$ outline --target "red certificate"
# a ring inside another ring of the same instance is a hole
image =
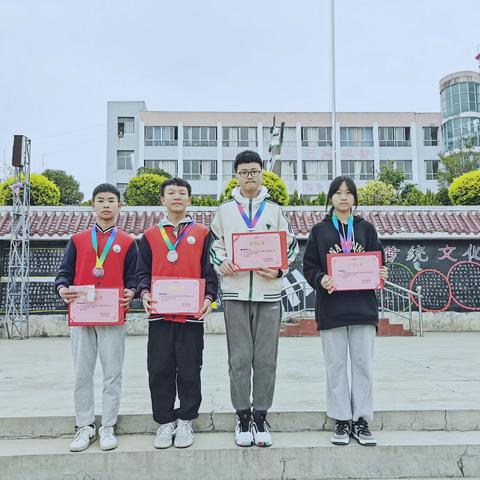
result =
[[[120,304],[119,300],[122,293],[122,289],[116,288],[111,289],[95,289],[95,297],[93,303],[84,299],[75,301],[69,304],[69,309],[68,322],[69,326],[108,326],[123,325],[125,322],[125,314],[124,309]]]
[[[275,269],[284,269],[288,268],[286,237],[286,232],[264,232],[236,233],[232,234],[232,245],[233,253],[232,260],[237,271],[254,271],[264,267]]]
[[[380,269],[382,266],[382,255],[380,251],[369,252],[342,254],[327,254],[327,263],[328,275],[332,277],[334,290],[342,291],[351,290],[361,290],[382,289],[384,285],[384,281],[380,276]]]
[[[151,314],[165,314],[197,316],[204,304],[205,279],[170,277],[152,277],[151,296],[154,301]]]

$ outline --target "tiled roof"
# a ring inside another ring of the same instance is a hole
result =
[[[373,223],[381,238],[479,238],[480,234],[480,205],[470,207],[362,207],[356,212]],[[73,234],[87,228],[93,224],[94,218],[90,207],[31,207],[31,222],[30,235],[33,240],[67,239]],[[124,207],[120,214],[119,227],[138,237],[147,228],[159,222],[163,215],[163,209],[159,207]],[[325,211],[323,207],[284,207],[297,237],[306,239],[312,227],[323,218]],[[196,222],[209,226],[215,212],[215,207],[193,207],[190,211]],[[11,220],[11,207],[0,207],[0,239],[9,239]]]

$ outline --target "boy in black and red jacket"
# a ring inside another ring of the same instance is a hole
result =
[[[197,418],[201,399],[201,382],[200,375],[202,364],[203,342],[203,319],[211,310],[211,304],[217,295],[218,279],[209,258],[211,235],[206,227],[195,223],[186,213],[187,206],[191,204],[191,185],[181,178],[170,178],[161,186],[161,201],[168,211],[160,223],[146,230],[140,242],[137,266],[138,288],[145,310],[149,315],[148,358],[147,358],[153,414],[154,420],[160,424],[154,442],[155,448],[168,448],[174,443],[175,447],[181,448],[190,446],[193,442],[192,420]],[[175,315],[154,315],[150,313],[154,303],[150,294],[152,277],[179,277],[205,279],[205,300],[198,317]],[[179,409],[174,409],[177,389],[180,405]]]
[[[109,288],[120,288],[123,293],[120,303],[126,309],[136,294],[136,283],[135,271],[137,256],[137,249],[134,239],[116,226],[120,208],[120,193],[116,187],[110,184],[101,184],[94,189],[92,197],[92,207],[97,220],[93,227],[73,235],[67,245],[55,282],[55,289],[65,303],[69,304],[79,298],[79,293],[69,290],[69,286],[94,285],[96,289]],[[69,451],[83,451],[97,438],[95,424],[93,382],[97,353],[100,358],[103,370],[102,426],[99,431],[101,450],[110,450],[116,448],[118,444],[114,431],[119,409],[121,390],[122,369],[125,349],[125,325],[114,325],[110,326],[72,326],[70,332],[75,376],[74,399],[76,418],[76,433]]]

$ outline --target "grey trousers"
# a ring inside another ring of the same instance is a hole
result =
[[[224,302],[224,308],[227,338],[231,399],[233,407],[237,410],[243,410],[253,408],[260,411],[266,411],[272,406],[275,385],[278,345],[282,310],[280,302],[254,302],[229,300]],[[253,392],[252,389],[252,370],[253,372]]]
[[[98,353],[103,371],[102,420],[102,426],[112,426],[116,424],[120,404],[122,372],[125,348],[125,325],[121,326],[78,326],[72,327],[70,332],[74,371],[74,402],[77,428],[92,424],[95,420],[94,407],[94,374]]]
[[[331,418],[338,420],[357,420],[360,416],[368,420],[373,420],[373,389],[372,374],[373,350],[375,335],[375,327],[371,325],[353,325],[355,326],[342,327],[320,331],[326,370],[327,415]],[[350,356],[351,372],[351,389],[348,374],[348,356]]]

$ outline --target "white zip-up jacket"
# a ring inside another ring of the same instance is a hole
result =
[[[243,197],[238,187],[234,189],[232,193],[233,199],[222,203],[217,210],[211,226],[214,237],[210,250],[211,260],[219,276],[223,300],[257,301],[272,302],[280,300],[283,286],[282,277],[274,279],[266,279],[254,272],[238,272],[232,276],[223,276],[220,271],[220,266],[225,259],[232,260],[232,233],[249,233],[248,228],[238,208],[237,201],[243,206],[248,217],[252,221],[262,201],[267,198],[264,210],[253,232],[285,231],[287,239],[287,256],[289,264],[294,260],[299,250],[297,241],[294,235],[289,221],[279,205],[267,199],[269,195],[267,190],[263,185],[258,195],[252,199]],[[287,274],[289,270],[283,270],[282,276]]]

